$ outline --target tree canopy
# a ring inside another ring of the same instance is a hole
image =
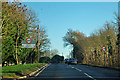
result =
[[[119,59],[117,56],[119,55],[118,52],[117,43],[116,45],[117,40],[116,25],[111,23],[109,23],[107,22],[104,26],[104,27],[91,34],[89,37],[86,37],[85,34],[82,33],[78,31],[74,31],[71,29],[70,28],[64,37],[63,38],[64,43],[65,41],[64,45],[66,46],[71,45],[73,46],[73,50],[71,51],[73,55],[72,57],[77,58],[78,62],[85,64],[91,64],[100,65],[104,65],[104,52],[102,51],[102,47],[105,46],[107,50],[106,50],[105,54],[106,62],[106,66],[117,66]]]
[[[28,8],[26,6],[19,2],[14,2],[10,3],[6,2],[3,2],[2,5],[2,63],[4,64],[6,60],[8,63],[7,59],[11,57],[14,58],[13,63],[19,64],[21,61],[24,62],[30,61],[32,62],[36,62],[38,49],[37,50],[38,46],[34,49],[27,49],[21,48],[22,42],[23,41],[24,41],[29,37],[35,40],[37,45],[39,44],[40,52],[42,52],[49,49],[50,40],[48,39],[48,35],[46,34],[46,30],[42,27],[40,25],[39,31],[40,31],[38,35],[38,33],[39,19],[36,17],[35,12]],[[38,43],[38,36],[40,36],[39,38],[40,42]]]

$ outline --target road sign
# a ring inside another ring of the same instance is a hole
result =
[[[22,48],[36,48],[36,43],[33,39],[29,38],[27,38],[26,41],[22,41]]]
[[[22,44],[22,48],[36,48],[36,44]]]
[[[27,38],[26,41],[29,45],[32,41],[32,39],[31,38]]]
[[[106,51],[106,47],[105,46],[101,49],[104,51]]]

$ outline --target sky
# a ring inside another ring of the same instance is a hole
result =
[[[118,2],[120,0],[18,0],[20,1],[24,2],[22,1],[27,2]],[[9,1],[7,0],[2,0],[5,1]],[[8,0],[11,1],[15,1],[13,0]]]
[[[28,7],[32,9],[36,14],[36,15],[40,22],[39,26],[44,26],[47,32],[49,38],[51,42],[51,49],[56,49],[58,50],[60,55],[62,55],[62,52],[65,58],[70,52],[73,49],[70,47],[64,47],[64,43],[63,38],[67,32],[69,30],[67,29],[77,30],[83,33],[87,36],[90,36],[91,33],[94,32],[99,29],[102,28],[107,21],[110,22],[112,22],[113,21],[115,16],[114,13],[115,11],[117,14],[118,10],[118,3],[116,2],[24,2],[27,6]]]

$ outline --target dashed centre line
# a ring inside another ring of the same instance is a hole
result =
[[[97,80],[95,79],[91,76],[86,73],[84,73],[85,75],[93,79],[93,80]]]
[[[72,68],[74,68],[73,66]]]
[[[86,73],[84,73],[85,75],[94,80],[97,80],[95,79],[91,76]],[[70,65],[70,67],[75,69],[81,72],[83,70],[81,70],[77,68],[73,67]]]
[[[82,70],[75,68],[77,70],[81,72]]]

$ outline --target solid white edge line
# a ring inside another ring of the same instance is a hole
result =
[[[42,71],[50,65],[49,63],[49,65],[45,67],[39,72],[35,75],[35,77],[39,75]]]

